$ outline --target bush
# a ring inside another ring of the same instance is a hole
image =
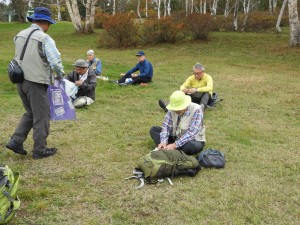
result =
[[[108,47],[116,48],[121,47],[132,47],[137,45],[138,43],[138,27],[134,21],[133,17],[131,15],[123,13],[119,13],[114,16],[112,16],[107,20],[103,22],[103,27],[105,30],[103,33],[102,38],[100,38],[100,43],[98,44]]]
[[[97,28],[102,29],[103,27],[103,23],[107,21],[111,16],[110,14],[103,12],[96,12],[94,20],[94,24],[95,28]]]
[[[277,20],[277,16],[275,15],[273,15],[268,12],[261,12],[255,11],[257,12],[251,12],[246,23],[245,30],[250,32],[261,31],[269,30],[271,28],[275,28]]]
[[[184,38],[183,26],[183,22],[175,22],[172,17],[165,17],[167,18],[155,19],[149,19],[144,22],[143,27],[143,32],[142,39],[143,39],[145,43],[152,43],[150,44],[159,43],[174,43]]]
[[[195,14],[188,15],[188,16],[185,21],[186,28],[187,30],[191,35],[193,39],[198,40],[208,40],[209,32],[212,31],[212,16],[208,14],[203,14],[193,13]]]
[[[222,15],[217,15],[213,20],[212,30],[215,31],[234,31],[233,22],[233,18],[231,17],[226,17]]]

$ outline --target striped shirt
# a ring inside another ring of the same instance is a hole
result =
[[[192,117],[188,130],[183,134],[177,136],[176,139],[177,139],[175,142],[176,148],[180,148],[181,147],[185,144],[190,141],[195,140],[195,135],[202,129],[203,123],[203,113],[201,108],[197,109]],[[176,118],[172,118],[171,112],[169,110],[164,120],[162,126],[162,130],[160,134],[160,137],[161,143],[168,143],[168,139],[169,137],[172,133],[173,129],[177,130],[179,129],[180,131],[180,121],[177,125],[177,127],[173,127],[173,119],[177,120],[178,122],[178,118],[186,116],[190,116],[190,109],[188,106],[187,108],[183,115],[181,116],[176,116]]]

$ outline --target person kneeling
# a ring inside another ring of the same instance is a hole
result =
[[[205,128],[203,124],[203,107],[198,104],[191,102],[191,97],[187,95],[182,91],[174,91],[170,97],[170,103],[166,106],[168,110],[163,122],[162,127],[156,126],[151,127],[150,134],[156,145],[159,150],[163,149],[168,150],[173,150],[177,149],[182,151],[189,155],[193,155],[199,153],[203,148],[205,144]]]
[[[83,59],[78,59],[73,65],[75,66],[75,70],[70,73],[66,76],[66,79],[72,82],[77,86],[78,86],[78,91],[76,95],[76,97],[73,102],[74,107],[78,107],[76,108],[82,107],[86,105],[90,105],[94,102],[95,98],[95,89],[97,84],[95,71],[94,70],[89,68],[89,64]]]

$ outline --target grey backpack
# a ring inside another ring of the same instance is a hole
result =
[[[208,168],[224,168],[225,166],[225,156],[221,151],[212,149],[208,149],[206,150],[201,152],[197,158],[199,162],[201,167]]]

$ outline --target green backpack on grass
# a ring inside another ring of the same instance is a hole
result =
[[[17,192],[19,184],[19,173],[17,172],[13,172],[8,166],[4,166],[0,165],[0,191],[1,189],[0,198],[0,224],[5,224],[9,222],[12,218],[14,216],[15,212],[20,206],[20,201],[17,196]]]
[[[159,179],[162,179],[167,177],[172,178],[175,176],[182,175],[195,176],[200,169],[200,166],[198,161],[195,157],[187,155],[183,152],[178,150],[157,150],[149,153],[139,160],[136,169],[142,171],[145,179],[146,183],[157,183]]]

